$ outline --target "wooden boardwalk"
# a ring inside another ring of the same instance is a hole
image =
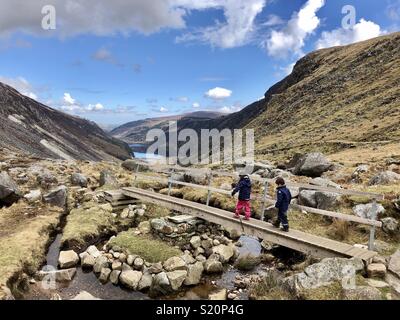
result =
[[[197,203],[137,188],[123,188],[122,192],[125,196],[162,206],[172,210],[198,217],[213,223],[219,224],[225,227],[234,228],[242,231],[248,235],[252,235],[270,242],[290,248],[319,258],[332,257],[341,257],[350,258],[355,257],[360,258],[365,261],[370,261],[377,253],[373,251],[355,247],[351,245],[299,231],[293,230],[287,233],[275,228],[269,223],[258,220],[242,221],[233,217],[233,213],[227,211]]]

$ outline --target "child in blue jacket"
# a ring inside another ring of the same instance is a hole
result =
[[[278,228],[279,228],[280,224],[282,225],[282,230],[286,232],[290,231],[289,230],[289,225],[288,221],[287,214],[292,198],[291,194],[288,188],[286,187],[284,178],[279,177],[276,179],[277,189],[277,201],[274,207],[278,209],[278,218],[275,224],[273,225]]]

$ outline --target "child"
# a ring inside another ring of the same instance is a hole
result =
[[[240,176],[240,180],[233,191],[232,192],[232,196],[234,196],[238,191],[239,193],[239,201],[237,202],[235,214],[235,218],[239,218],[243,208],[245,212],[245,220],[250,220],[251,213],[250,204],[251,187],[252,187],[250,179],[248,175],[243,173],[242,173],[238,176]]]
[[[284,178],[279,177],[276,179],[277,189],[277,201],[274,207],[278,209],[278,218],[275,224],[273,225],[278,228],[279,228],[280,224],[282,224],[282,230],[286,232],[290,231],[289,230],[289,226],[287,217],[287,213],[292,197],[290,192],[288,188],[286,187]]]

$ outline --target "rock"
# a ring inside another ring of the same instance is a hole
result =
[[[191,246],[195,249],[199,248],[201,245],[201,238],[198,236],[193,236],[190,240],[190,242]]]
[[[342,293],[344,301],[345,300],[381,300],[382,298],[381,292],[376,288],[367,286],[360,286],[354,289],[344,289]]]
[[[134,260],[134,261],[133,265],[134,269],[138,270],[142,270],[144,265],[144,260],[142,258],[138,257]]]
[[[386,267],[384,264],[378,263],[372,263],[367,266],[367,273],[369,278],[379,278],[384,279],[386,275]]]
[[[376,288],[385,288],[389,287],[389,284],[383,281],[372,279],[366,279],[366,283],[370,286]]]
[[[61,269],[66,269],[74,267],[79,263],[79,255],[72,250],[68,250],[70,251],[61,251],[59,255],[58,263]]]
[[[95,273],[100,273],[103,268],[107,268],[109,265],[108,259],[104,256],[99,256],[96,260],[94,265],[93,270]]]
[[[142,276],[142,274],[140,271],[126,270],[127,271],[122,271],[120,275],[120,283],[124,285],[130,289],[135,290],[137,290],[137,288]]]
[[[154,274],[160,273],[163,269],[163,267],[161,263],[159,262],[157,263],[153,263],[148,269],[149,273]]]
[[[386,171],[378,174],[371,178],[370,182],[369,180],[369,185],[386,185],[394,183],[398,181],[400,181],[400,174],[398,174],[392,171]]]
[[[156,274],[153,279],[152,285],[150,291],[154,294],[159,294],[166,295],[170,293],[171,293],[172,289],[167,275],[164,271],[160,273]]]
[[[377,263],[384,264],[386,267],[387,262],[385,257],[377,255],[378,256],[374,256],[372,260],[373,263]]]
[[[122,253],[120,253],[119,261],[122,263],[125,263],[127,261],[127,257],[126,254]]]
[[[234,248],[231,246],[223,245],[219,245],[217,246],[212,248],[212,252],[217,254],[221,257],[221,261],[222,263],[226,263],[234,256],[235,252]]]
[[[382,228],[384,232],[389,234],[394,235],[397,233],[398,233],[399,228],[399,224],[397,220],[391,217],[386,217],[388,218],[381,219],[382,224]]]
[[[50,185],[54,185],[58,183],[58,181],[56,177],[48,171],[42,171],[38,173],[37,179],[36,179],[38,184],[42,186],[44,188],[48,188]]]
[[[113,174],[109,171],[108,170],[104,170],[100,172],[100,187],[105,186],[118,188],[119,186],[119,184],[117,180]]]
[[[308,190],[301,190],[299,193],[299,204],[303,206],[314,208],[317,208],[316,193],[316,191]]]
[[[204,267],[202,262],[197,262],[188,266],[188,270],[186,278],[184,282],[184,284],[188,286],[195,285],[199,284],[204,270]]]
[[[294,167],[293,172],[296,175],[302,175],[312,177],[320,177],[323,173],[332,169],[333,165],[323,154],[319,153],[308,153],[299,158],[297,162]]]
[[[87,253],[81,259],[81,264],[82,268],[93,268],[95,264],[96,260],[93,256]]]
[[[191,252],[187,252],[182,256],[181,257],[184,261],[186,265],[192,264],[196,261],[190,253]]]
[[[338,194],[329,192],[323,192],[317,191],[315,194],[315,198],[317,203],[317,207],[318,209],[327,210],[335,210],[338,206],[342,197]]]
[[[145,272],[142,277],[138,285],[138,286],[137,290],[142,291],[144,291],[150,289],[152,285],[153,279],[153,277],[151,273]]]
[[[112,269],[107,268],[103,268],[100,273],[99,280],[100,282],[104,284],[108,282],[109,277],[112,271],[110,270]]]
[[[89,246],[87,250],[85,251],[96,259],[97,258],[101,255],[100,251],[98,250],[96,246],[92,245],[93,246]]]
[[[198,248],[194,250],[193,255],[196,257],[202,254],[204,254],[204,249],[202,247],[198,247]]]
[[[138,217],[143,217],[145,214],[145,210],[143,209],[136,209],[135,211],[136,215],[140,216]]]
[[[353,211],[356,216],[363,218],[369,219],[373,219],[372,213],[373,203],[368,203],[370,204],[360,204],[353,207]],[[377,204],[377,217],[385,212],[385,210],[383,206],[379,204]]]
[[[150,233],[151,229],[151,226],[149,221],[144,221],[139,224],[138,228],[141,232],[142,234],[146,234]]]
[[[162,229],[168,225],[166,221],[164,219],[156,218],[157,219],[152,219],[150,222],[152,229],[153,229],[158,232],[161,232]]]
[[[78,295],[73,298],[72,300],[102,300],[100,299],[95,297],[86,291],[81,291]]]
[[[133,270],[132,267],[125,263],[123,263],[122,266],[122,271],[128,271]]]
[[[182,285],[185,280],[187,275],[187,271],[183,270],[176,270],[178,271],[167,272],[167,276],[169,280],[172,290],[177,291]]]
[[[227,296],[227,289],[222,289],[217,292],[212,294],[209,294],[209,300],[226,300]]]
[[[270,179],[274,179],[278,177],[281,177],[285,179],[288,179],[293,176],[293,174],[287,171],[280,169],[273,169],[262,176],[266,177],[264,178]]]
[[[41,280],[45,279],[54,280],[58,282],[71,282],[76,274],[76,268],[70,268],[68,269],[59,270],[43,271],[43,270],[38,272],[37,275],[38,279]]]
[[[119,277],[121,273],[121,271],[119,270],[113,270],[110,275],[110,281],[112,284],[117,285],[119,281]]]
[[[222,273],[223,271],[223,267],[222,263],[218,260],[208,258],[204,263],[204,269],[206,273]]]
[[[237,240],[241,237],[242,233],[242,232],[235,228],[232,228],[226,227],[225,230],[229,238],[233,240]]]
[[[400,249],[399,249],[391,256],[390,257],[388,266],[388,270],[395,274],[396,276],[400,278]]]
[[[73,173],[71,176],[71,184],[74,186],[79,186],[85,188],[88,186],[88,182],[87,178],[83,175],[79,173]]]
[[[265,240],[264,239],[261,243],[261,247],[266,251],[271,251],[279,246],[275,244],[267,241]]]
[[[204,185],[208,184],[208,175],[205,173],[189,172],[185,172],[184,175],[184,181],[188,183],[196,184],[200,185]]]
[[[201,245],[203,248],[207,250],[207,249],[211,249],[213,245],[213,243],[211,239],[205,239],[207,240],[202,240]]]
[[[28,201],[29,203],[33,203],[37,201],[41,201],[42,197],[42,194],[40,189],[36,190],[33,190],[28,193],[24,196],[24,199]]]
[[[121,271],[122,269],[122,265],[121,261],[117,260],[114,260],[111,266],[112,271],[113,270],[117,270]]]
[[[127,264],[129,265],[133,265],[134,262],[137,257],[136,255],[128,255],[127,260]]]
[[[126,160],[120,165],[125,169],[131,171],[136,171],[138,166],[138,164],[135,160],[129,159],[127,160]]]
[[[394,292],[395,291],[399,296],[400,294],[400,279],[399,277],[394,275],[390,273],[387,273],[385,280],[390,286]]]
[[[4,171],[0,173],[0,206],[4,205],[9,206],[18,201],[22,196],[22,194],[17,185],[6,172],[4,172]]]
[[[205,256],[201,254],[197,256],[196,255],[196,260],[203,263],[204,262],[207,260]]]
[[[172,257],[170,258],[164,262],[164,269],[167,271],[186,270],[187,268],[185,261],[182,258],[178,257]]]
[[[45,202],[57,207],[64,208],[66,204],[67,198],[67,188],[64,186],[60,186],[51,190],[49,193],[45,194],[43,198]]]
[[[341,186],[327,179],[322,178],[320,177],[316,177],[318,178],[313,178],[310,182],[310,184],[323,187],[327,187],[332,188],[341,189]]]

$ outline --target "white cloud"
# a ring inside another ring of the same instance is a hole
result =
[[[64,93],[63,101],[68,104],[71,105],[75,104],[75,99],[71,97],[73,96],[70,95],[70,93]]]
[[[270,16],[269,14],[267,21],[262,24],[262,25],[267,27],[271,27],[284,24],[286,22],[278,16],[273,14],[271,14]]]
[[[196,108],[200,108],[200,104],[197,102],[196,102],[192,104],[192,107],[196,109]]]
[[[354,27],[349,29],[339,28],[328,32],[328,31],[323,32],[320,39],[317,41],[316,48],[319,49],[350,44],[370,39],[381,35],[386,32],[382,31],[380,26],[371,21],[366,21],[365,19],[361,19]]]
[[[32,99],[37,100],[38,98],[37,93],[36,95],[35,90],[31,84],[24,78],[23,77],[11,78],[0,76],[0,82],[4,83],[12,87],[22,94]]]
[[[177,38],[177,42],[198,41],[211,44],[212,46],[224,48],[231,48],[245,45],[251,41],[257,28],[255,24],[255,19],[262,11],[266,4],[267,0],[208,0],[204,1],[184,0],[180,0],[181,4],[188,9],[203,10],[201,9],[218,8],[223,9],[225,18],[225,22],[217,21],[215,25],[198,29],[183,35]]]
[[[275,57],[286,57],[290,54],[293,53],[299,56],[303,55],[302,48],[304,47],[306,38],[316,30],[320,24],[320,20],[316,14],[325,4],[325,0],[308,0],[306,4],[300,9],[300,11],[294,14],[285,27],[281,31],[273,30],[270,36],[265,43],[266,48],[269,55]]]
[[[224,88],[217,87],[213,89],[211,89],[205,93],[205,96],[212,99],[217,100],[222,100],[231,97],[232,93],[232,91]]]
[[[390,19],[397,22],[398,21],[400,20],[400,0],[394,0],[390,2],[386,9],[386,13],[389,18]]]
[[[280,69],[284,72],[285,76],[286,76],[292,73],[295,65],[295,63],[292,63],[286,66],[287,67],[283,67]]]
[[[239,105],[235,105],[233,106],[224,106],[218,109],[219,112],[226,113],[232,113],[240,111],[243,108]]]
[[[164,107],[160,107],[159,112],[163,113],[168,112],[168,109]]]

